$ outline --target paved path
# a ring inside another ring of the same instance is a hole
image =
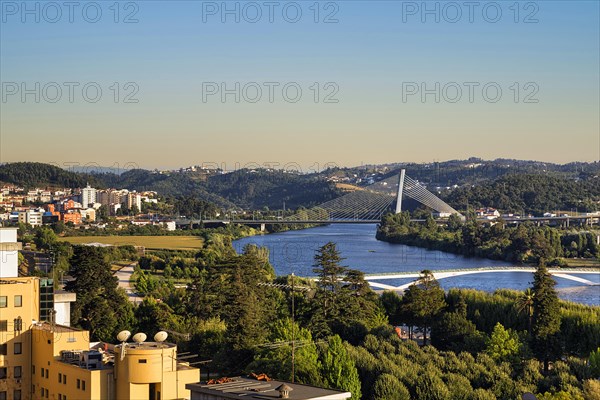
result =
[[[118,279],[118,286],[124,289],[128,297],[129,301],[138,304],[142,302],[143,298],[136,293],[134,288],[131,282],[131,278],[133,274],[136,263],[133,263],[120,269],[115,275]]]

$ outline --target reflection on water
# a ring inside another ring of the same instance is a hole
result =
[[[512,266],[517,265],[512,263],[478,258],[469,258],[453,254],[382,242],[375,239],[375,225],[349,225],[342,224],[246,238],[235,241],[234,246],[239,253],[246,244],[254,244],[268,248],[270,252],[270,260],[278,275],[285,275],[293,272],[300,276],[314,276],[312,271],[315,251],[329,241],[335,242],[345,259],[343,264],[355,269],[359,269],[368,274],[443,269],[466,268],[475,268],[491,266]],[[472,288],[491,292],[499,288],[522,290],[531,286],[532,274],[524,272],[504,272],[502,273],[484,273],[441,279],[440,283],[444,289],[455,288]],[[557,289],[561,298],[588,304],[600,305],[600,286],[585,286],[573,281],[557,278]],[[406,279],[379,281],[389,285],[398,286],[411,281]],[[577,275],[600,284],[600,274]]]

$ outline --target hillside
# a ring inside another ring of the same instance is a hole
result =
[[[493,181],[473,186],[464,186],[455,190],[445,192],[441,195],[449,204],[458,209],[465,209],[467,204],[472,208],[487,206],[496,208],[505,211],[520,213],[524,211],[539,215],[547,211],[560,210],[576,210],[582,212],[588,212],[600,209],[600,178],[593,177],[577,180],[566,179],[557,175],[533,174],[510,174]]]
[[[22,186],[26,188],[39,187],[53,187],[68,188],[85,187],[88,182],[92,185],[102,187],[102,180],[92,175],[81,173],[71,172],[55,166],[48,164],[33,162],[18,162],[0,165],[0,182]]]
[[[344,193],[343,187],[362,188],[370,181],[377,181],[398,174],[399,168],[406,168],[409,176],[420,181],[433,191],[440,190],[440,196],[457,209],[464,210],[468,204],[471,208],[490,206],[504,211],[540,213],[556,210],[596,211],[600,203],[600,163],[574,163],[562,165],[531,161],[505,160],[485,161],[473,158],[468,160],[457,160],[426,164],[392,164],[330,169],[317,174],[302,175],[282,171],[245,169],[223,174],[217,172],[201,176],[182,170],[161,172],[136,169],[119,174],[109,173],[97,173],[89,174],[67,171],[49,164],[23,162],[0,165],[0,182],[26,187],[84,187],[87,183],[98,188],[126,188],[139,191],[152,190],[169,197],[191,196],[214,204],[220,208],[281,209],[284,205],[288,209],[314,206],[336,197]],[[457,189],[447,190],[443,188],[459,185]]]

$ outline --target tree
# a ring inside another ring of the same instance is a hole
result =
[[[486,353],[492,357],[495,361],[514,361],[516,360],[521,348],[521,344],[516,332],[511,330],[506,330],[502,324],[497,323],[490,337],[486,343]]]
[[[394,325],[398,325],[400,323],[398,314],[402,303],[402,299],[396,292],[387,290],[381,294],[380,299],[381,304],[385,310],[389,320],[390,324]]]
[[[51,229],[45,226],[41,226],[36,230],[34,238],[34,242],[38,250],[47,250],[51,248],[53,244],[55,244],[57,240],[57,236],[55,232]]]
[[[329,291],[334,294],[338,292],[341,287],[341,279],[348,268],[340,265],[343,260],[337,248],[336,244],[332,242],[329,242],[320,248],[319,248],[315,256],[315,262],[313,272],[317,274],[319,279],[318,281],[321,288]]]
[[[319,372],[320,366],[317,349],[309,330],[300,327],[290,319],[286,318],[275,322],[267,339],[269,344],[255,355],[255,360],[246,368],[250,371],[266,373],[273,378],[292,381],[292,341],[294,341],[294,381],[305,384],[322,385]]]
[[[420,400],[451,400],[448,389],[440,377],[434,372],[426,370],[423,373],[417,383],[416,390],[416,398]]]
[[[589,358],[589,364],[592,375],[597,378],[600,378],[600,347],[596,350],[591,352]]]
[[[558,297],[554,287],[556,283],[549,273],[546,266],[542,261],[534,274],[534,278],[533,291],[534,295],[533,308],[533,328],[532,326],[533,349],[539,359],[543,361],[545,374],[548,374],[549,362],[559,357],[561,353],[560,344],[557,335],[560,329],[561,321]]]
[[[112,273],[110,264],[106,260],[106,254],[104,249],[90,246],[75,246],[72,258],[70,260],[70,268],[69,273],[74,279],[68,282],[64,289],[76,293],[77,299],[72,308],[71,316],[72,324],[90,330],[92,340],[113,341],[115,334],[124,329],[131,329],[133,322],[133,309],[123,290],[118,288],[117,279]]]
[[[320,359],[321,363],[321,376],[326,387],[347,391],[352,394],[351,400],[361,400],[361,384],[355,363],[348,353],[339,335],[329,337],[327,345],[322,348]]]
[[[590,379],[583,382],[583,390],[585,400],[600,400],[600,381],[596,379]]]
[[[528,317],[528,333],[531,334],[532,326],[532,322],[534,307],[534,293],[531,288],[527,288],[523,294],[517,299],[516,306],[518,313],[525,313]]]
[[[423,270],[420,277],[417,282],[408,288],[403,297],[403,308],[405,312],[412,316],[413,319],[423,327],[424,335],[424,345],[427,344],[427,330],[431,325],[433,320],[446,305],[444,291],[440,287],[432,272],[428,270]]]
[[[410,394],[408,390],[394,375],[388,374],[383,374],[379,376],[375,382],[373,390],[373,400],[410,400]]]

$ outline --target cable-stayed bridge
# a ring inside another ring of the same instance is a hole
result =
[[[296,214],[285,218],[272,220],[232,220],[233,223],[275,224],[338,223],[379,223],[384,213],[391,211],[398,213],[402,211],[402,198],[411,198],[442,214],[457,214],[461,217],[460,213],[426,189],[424,185],[406,175],[405,170],[401,170],[399,176],[394,176],[365,187],[358,187],[349,193],[306,210],[298,210]]]

